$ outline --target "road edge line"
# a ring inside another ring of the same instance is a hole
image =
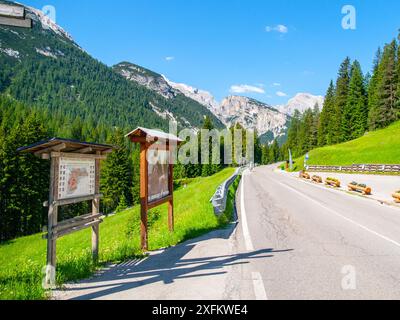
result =
[[[244,171],[242,175],[241,188],[241,198],[240,196],[241,202],[241,207],[240,205],[241,211],[241,223],[242,227],[243,235],[245,242],[246,250],[249,251],[254,251],[254,247],[251,238],[248,226],[248,224],[245,207],[244,200],[244,188],[246,172],[248,171]]]

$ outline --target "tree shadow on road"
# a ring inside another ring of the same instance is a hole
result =
[[[83,300],[100,299],[116,293],[122,293],[130,290],[159,282],[169,284],[181,279],[194,278],[217,275],[226,274],[225,267],[248,264],[253,260],[271,258],[278,253],[289,252],[293,250],[275,250],[270,248],[256,251],[230,255],[195,258],[184,258],[200,243],[207,240],[221,238],[227,240],[232,233],[231,227],[223,230],[219,230],[199,238],[184,243],[172,248],[167,249],[163,251],[152,253],[149,258],[143,261],[139,265],[135,262],[121,264],[106,271],[101,275],[92,279],[83,282],[77,287],[73,287],[66,289],[66,295],[71,294],[75,296],[74,291],[87,291],[72,300]]]

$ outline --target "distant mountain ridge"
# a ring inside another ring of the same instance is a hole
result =
[[[249,98],[241,96],[229,96],[219,103],[210,92],[195,88],[189,85],[181,83],[176,83],[170,80],[165,76],[132,63],[126,62],[121,62],[112,68],[127,79],[161,94],[168,99],[172,99],[181,94],[205,107],[217,118],[225,125],[229,127],[239,123],[246,129],[256,129],[259,135],[264,142],[270,142],[276,139],[282,142],[286,140],[286,136],[291,118],[295,110],[299,110],[301,113],[317,104],[322,108],[324,98],[305,93],[301,93],[290,99],[287,105],[281,106],[274,106]]]

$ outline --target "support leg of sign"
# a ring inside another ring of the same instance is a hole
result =
[[[48,228],[47,251],[47,261],[45,275],[45,281],[44,285],[45,289],[51,289],[55,288],[56,284],[56,243],[57,239],[53,231],[53,226],[54,218],[57,214],[58,207],[51,204],[49,207],[49,219]]]
[[[99,252],[99,224],[95,224],[97,225],[92,226],[92,254],[93,260],[95,264],[98,262]],[[99,212],[99,198],[97,198],[92,201],[92,215],[97,215]]]
[[[147,205],[148,204],[142,203],[141,208],[141,246],[143,251],[147,251],[148,249],[148,220],[147,216],[148,212]]]
[[[148,212],[148,166],[147,155],[148,145],[142,143],[140,147],[140,174],[141,178],[140,183],[140,190],[141,212],[141,246],[143,251],[148,251],[148,216],[147,218]]]
[[[45,277],[45,281],[44,285],[46,289],[50,289],[55,288],[56,282],[56,246],[57,236],[54,232],[54,228],[58,222],[58,207],[53,200],[57,199],[58,189],[58,170],[59,158],[51,158],[50,183],[49,200],[48,223],[47,252],[47,261]]]
[[[168,202],[168,216],[169,230],[170,232],[174,232],[174,210],[173,199]]]
[[[97,225],[92,226],[92,255],[94,263],[97,264],[99,256],[99,228],[100,228],[99,224],[95,224]],[[100,160],[96,159],[95,162],[95,193],[98,194],[100,193]],[[101,198],[97,197],[96,198],[92,200],[92,215],[97,215],[100,211],[100,199]],[[101,155],[101,153],[97,152],[97,155]]]
[[[173,166],[174,168],[172,161],[172,152],[170,149],[169,160],[169,167],[168,165],[169,172],[169,190],[171,195],[171,199],[168,203],[168,214],[169,230],[170,232],[174,232],[174,212],[173,189],[174,188],[173,181]]]

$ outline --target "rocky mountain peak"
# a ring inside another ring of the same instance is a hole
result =
[[[324,97],[322,96],[317,96],[307,93],[298,93],[296,96],[289,100],[287,104],[282,106],[278,106],[277,108],[280,112],[293,116],[294,113],[297,109],[300,113],[304,113],[307,109],[313,109],[317,103],[321,111],[324,103]]]

